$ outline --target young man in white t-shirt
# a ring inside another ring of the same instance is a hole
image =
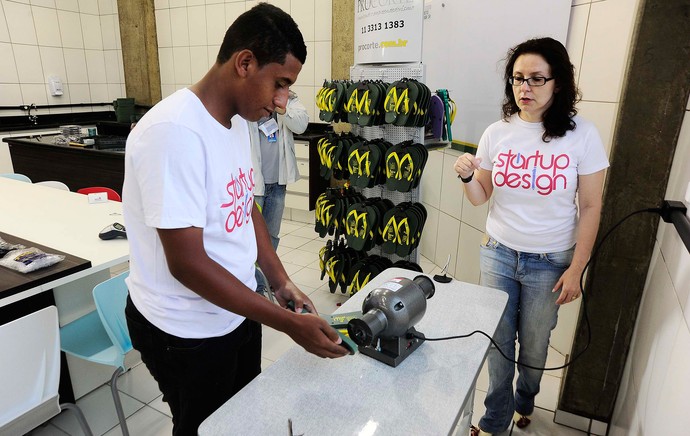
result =
[[[274,6],[262,3],[241,15],[228,29],[215,64],[199,82],[166,98],[149,111],[131,132],[127,143],[123,205],[130,246],[130,275],[127,281],[130,293],[126,311],[132,342],[155,379],[171,409],[175,434],[195,434],[200,423],[260,372],[261,346],[261,323],[284,332],[306,350],[321,357],[337,358],[347,354],[334,330],[316,314],[312,301],[291,281],[275,253],[260,212],[254,206],[254,181],[247,121],[255,121],[286,105],[289,86],[294,83],[306,58],[306,46],[293,18]],[[254,263],[258,262],[274,289],[280,307],[255,293]],[[295,311],[286,310],[288,301],[294,301]],[[314,314],[300,314],[303,307]]]

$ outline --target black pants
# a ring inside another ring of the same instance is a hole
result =
[[[247,319],[237,328],[225,336],[200,339],[187,339],[167,334],[150,323],[136,308],[128,296],[125,312],[133,347],[140,352],[143,361],[156,381],[163,395],[163,400],[169,404],[172,414],[174,436],[196,435],[199,425],[211,414],[253,379],[261,372],[261,324]]]

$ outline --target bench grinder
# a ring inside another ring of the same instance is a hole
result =
[[[412,280],[405,278],[394,278],[384,283],[369,293],[363,302],[362,311],[362,317],[350,320],[348,324],[348,332],[350,337],[358,346],[359,352],[394,367],[400,363],[424,342],[423,335],[415,330],[413,326],[421,320],[426,310],[426,300],[432,297],[435,291],[435,287],[431,279],[423,275],[419,275]]]

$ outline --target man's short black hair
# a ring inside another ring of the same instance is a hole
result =
[[[238,17],[228,29],[226,33],[217,57],[217,63],[222,64],[229,60],[233,53],[246,49],[251,50],[256,58],[259,66],[274,62],[284,64],[287,54],[291,54],[304,65],[307,53],[303,37],[297,25],[290,15],[277,7],[267,3],[260,3]]]

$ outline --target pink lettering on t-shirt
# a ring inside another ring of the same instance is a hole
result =
[[[253,189],[255,185],[253,174],[253,167],[246,172],[240,168],[237,176],[231,173],[231,179],[226,185],[226,191],[230,197],[228,203],[221,204],[221,209],[228,209],[225,227],[226,232],[231,233],[236,229],[249,222],[254,201]]]
[[[529,189],[534,190],[541,195],[548,195],[556,189],[567,189],[567,179],[563,172],[570,165],[570,159],[567,153],[546,155],[538,150],[531,155],[527,156],[509,149],[507,152],[499,153],[495,160],[493,175],[494,185],[498,187],[507,187],[513,189]]]

